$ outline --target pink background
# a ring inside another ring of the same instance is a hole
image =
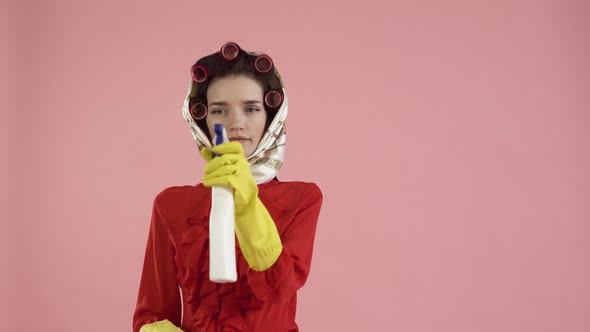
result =
[[[0,135],[2,146],[2,231],[0,235],[0,324],[2,331],[130,331],[153,199],[164,187],[199,182],[203,165],[180,111],[193,61],[231,40],[250,50],[269,52],[285,80],[290,99],[287,157],[280,179],[316,181],[325,192],[311,276],[300,294],[298,321],[303,331],[511,332],[590,331],[590,64],[590,1],[323,1],[156,1],[10,1],[1,4],[2,68]]]

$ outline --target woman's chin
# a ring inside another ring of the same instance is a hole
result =
[[[241,143],[244,151],[244,155],[247,157],[249,157],[253,153],[255,149],[247,142],[246,143],[242,142]]]

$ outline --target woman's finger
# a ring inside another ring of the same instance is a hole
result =
[[[203,183],[203,185],[207,187],[220,186],[227,185],[231,185],[230,182],[230,177],[226,176],[222,176],[224,177],[218,177],[205,180],[204,178]]]
[[[208,162],[212,160],[213,158],[213,153],[209,148],[205,147],[200,151],[200,153],[202,158]]]
[[[212,160],[208,162],[204,169],[204,173],[206,174],[210,173],[218,168],[223,166],[226,165],[231,165],[235,164],[239,162],[240,156],[228,154],[213,158]]]
[[[222,155],[227,154],[234,154],[243,155],[244,153],[243,148],[241,143],[234,141],[233,142],[229,142],[220,144],[215,146],[211,149],[213,153],[222,154]]]
[[[218,177],[225,176],[230,176],[234,174],[236,174],[238,166],[234,165],[225,165],[216,169],[211,172],[206,174],[203,178],[203,180],[206,180]]]

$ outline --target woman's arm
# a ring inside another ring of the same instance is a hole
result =
[[[250,268],[247,274],[248,281],[256,297],[260,299],[275,302],[285,302],[290,300],[297,290],[305,284],[310,270],[316,228],[323,197],[319,187],[311,183],[302,195],[300,207],[296,213],[294,219],[282,236],[282,251],[274,263],[269,268],[261,271]]]
[[[287,301],[305,282],[309,272],[317,222],[322,202],[322,193],[316,184],[309,184],[307,189],[299,199],[294,199],[294,204],[298,204],[299,207],[291,224],[280,239],[276,225],[268,211],[258,196],[258,188],[255,180],[251,173],[240,142],[230,142],[217,145],[211,149],[203,148],[200,153],[208,163],[204,169],[203,185],[207,187],[230,185],[233,189],[235,213],[235,229],[241,251],[249,266],[248,279],[255,295],[259,298],[265,300]],[[222,156],[213,158],[213,152]]]
[[[136,307],[133,316],[133,331],[151,331],[155,332],[174,331],[173,327],[180,326],[181,312],[181,302],[179,288],[176,277],[177,269],[174,259],[174,248],[170,240],[168,231],[165,226],[159,208],[159,203],[164,192],[163,190],[154,200],[151,220],[140,283]],[[166,320],[170,322],[160,322]]]

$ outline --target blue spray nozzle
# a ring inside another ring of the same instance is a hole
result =
[[[218,145],[223,143],[223,125],[218,123],[214,125],[214,129],[216,138],[215,145]]]
[[[223,130],[223,125],[218,123],[214,125],[215,136],[215,140],[214,144],[217,145],[224,143]],[[218,154],[214,154],[215,157],[220,155]]]

